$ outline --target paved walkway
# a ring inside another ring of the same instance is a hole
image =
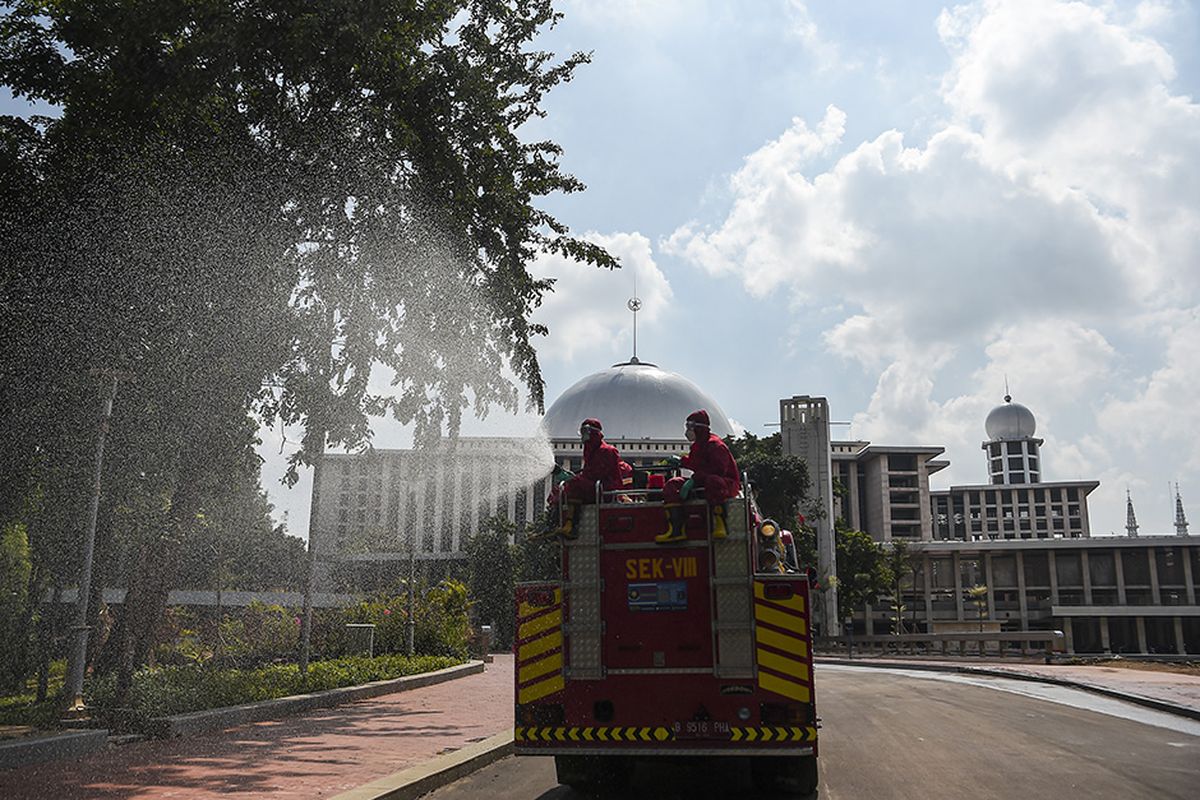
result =
[[[303,798],[328,797],[512,728],[513,656],[499,654],[483,673],[417,689],[278,720],[239,726],[217,733],[172,740],[146,741],[109,749],[72,762],[52,762],[0,772],[0,796],[8,800],[58,800],[128,798]]]
[[[900,667],[921,667],[934,663],[966,669],[981,669],[1012,674],[1071,681],[1079,684],[1143,697],[1191,709],[1200,714],[1200,676],[1169,672],[1090,665],[1015,663],[1011,661],[978,661],[883,658],[854,659],[866,665],[884,665]],[[848,663],[839,658],[839,663]]]

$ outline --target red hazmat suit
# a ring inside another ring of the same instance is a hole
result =
[[[701,409],[688,417],[689,426],[696,435],[688,454],[682,457],[681,466],[691,470],[695,488],[704,488],[706,501],[712,506],[737,496],[741,489],[739,470],[729,449],[722,439],[711,432],[708,426],[709,419],[707,413]],[[664,489],[664,503],[681,503],[680,490],[686,479],[677,476],[668,481]]]
[[[622,461],[616,448],[604,441],[600,421],[593,419],[584,420],[583,425],[593,428],[583,449],[583,466],[580,472],[563,484],[563,496],[568,499],[583,502],[595,502],[595,484],[599,480],[604,491],[616,491],[623,487]]]

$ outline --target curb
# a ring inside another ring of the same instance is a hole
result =
[[[194,735],[244,724],[276,719],[283,716],[331,707],[355,701],[432,685],[468,675],[482,673],[485,665],[482,661],[470,661],[465,664],[432,672],[352,686],[234,706],[155,718],[148,724],[148,732],[155,736],[165,738]]]
[[[513,753],[513,731],[508,730],[445,755],[436,757],[424,763],[376,780],[337,795],[330,800],[412,800],[446,785]]]
[[[77,758],[105,748],[109,731],[101,729],[76,731],[14,740],[0,743],[0,769],[9,769],[56,759]]]
[[[909,669],[917,671],[926,671],[981,675],[1048,684],[1085,691],[1132,703],[1160,711],[1190,718],[1200,720],[1200,709],[1180,705],[1157,699],[1074,680],[976,666],[941,663],[920,663],[878,662],[874,663],[864,660],[818,658],[814,660],[817,666],[824,664],[844,666],[889,669]]]

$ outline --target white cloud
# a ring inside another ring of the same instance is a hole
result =
[[[1200,105],[1171,89],[1177,67],[1167,48],[1153,36],[1175,7],[1146,2],[1122,19],[1111,7],[1043,0],[986,0],[942,12],[937,29],[954,60],[941,85],[947,122],[918,145],[894,129],[845,148],[846,115],[832,105],[815,129],[797,119],[781,136],[750,154],[729,182],[730,208],[717,224],[687,223],[663,241],[663,249],[714,275],[735,275],[755,298],[784,292],[808,309],[845,307],[824,333],[825,346],[879,376],[867,409],[854,417],[853,436],[893,442],[945,444],[955,466],[938,478],[971,483],[982,478],[982,418],[999,401],[1006,373],[1018,398],[1034,408],[1045,436],[1047,477],[1151,481],[1151,473],[1183,472],[1200,486],[1200,332]],[[1118,513],[1115,490],[1107,485],[1096,499],[1105,514]],[[813,168],[841,149],[845,152],[829,166]]]
[[[550,335],[536,344],[540,359],[547,361],[594,363],[605,358],[627,359],[632,352],[633,320],[626,304],[636,291],[643,304],[637,319],[640,337],[653,331],[669,312],[672,292],[669,282],[654,260],[649,240],[638,232],[605,234],[590,232],[582,238],[604,247],[622,263],[622,269],[611,271],[583,264],[556,255],[542,255],[530,265],[530,272],[537,278],[554,277],[556,290],[547,296],[532,319],[549,327]]]

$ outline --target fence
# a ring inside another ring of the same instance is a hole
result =
[[[853,658],[855,651],[872,655],[941,655],[976,656],[996,655],[1002,658],[1008,653],[1028,656],[1038,652],[1050,660],[1057,654],[1065,651],[1065,636],[1062,631],[1030,631],[920,634],[820,637],[814,638],[814,650],[825,653],[844,653]]]

